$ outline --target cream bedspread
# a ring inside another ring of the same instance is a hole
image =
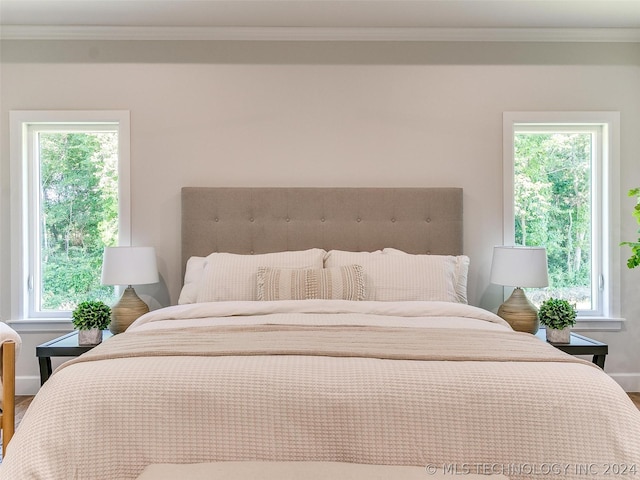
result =
[[[504,474],[510,478],[593,478],[593,472],[613,473],[640,468],[640,414],[618,385],[597,367],[567,355],[529,335],[509,331],[498,317],[473,307],[426,302],[380,305],[369,302],[279,302],[239,304],[230,303],[175,307],[150,313],[123,333],[57,370],[36,396],[10,446],[0,471],[2,479],[135,479],[147,465],[157,463],[195,463],[238,460],[313,461],[393,465],[434,466],[459,472]]]

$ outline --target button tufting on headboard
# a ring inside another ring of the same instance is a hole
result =
[[[411,253],[462,254],[462,188],[212,188],[184,187],[182,191],[182,252],[184,265],[190,256],[205,256],[214,251],[248,254],[317,248],[357,251],[369,251],[392,247]]]

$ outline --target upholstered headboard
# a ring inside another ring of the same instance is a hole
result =
[[[337,249],[352,251],[371,251],[392,246],[410,253],[422,253],[458,255],[462,253],[462,188],[207,188],[185,187],[182,191],[182,253],[183,267],[190,256],[205,256],[213,252],[225,252],[247,254],[314,248]]]

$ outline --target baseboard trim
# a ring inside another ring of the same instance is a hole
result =
[[[627,392],[640,392],[640,373],[619,373],[617,374],[613,373],[609,376],[612,378]]]
[[[22,396],[27,395],[35,395],[40,388],[40,376],[16,376],[16,380],[15,387],[16,395]]]

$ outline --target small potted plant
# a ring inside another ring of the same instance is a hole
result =
[[[540,307],[538,314],[540,323],[546,327],[546,334],[547,340],[551,343],[562,343],[566,344],[570,343],[570,329],[576,322],[576,317],[577,313],[574,305],[570,304],[567,300],[550,298],[544,301]]]
[[[75,328],[79,330],[78,339],[79,346],[87,346],[100,344],[102,340],[102,331],[107,328],[110,322],[111,308],[101,301],[84,301],[77,306],[72,314],[72,322]]]

